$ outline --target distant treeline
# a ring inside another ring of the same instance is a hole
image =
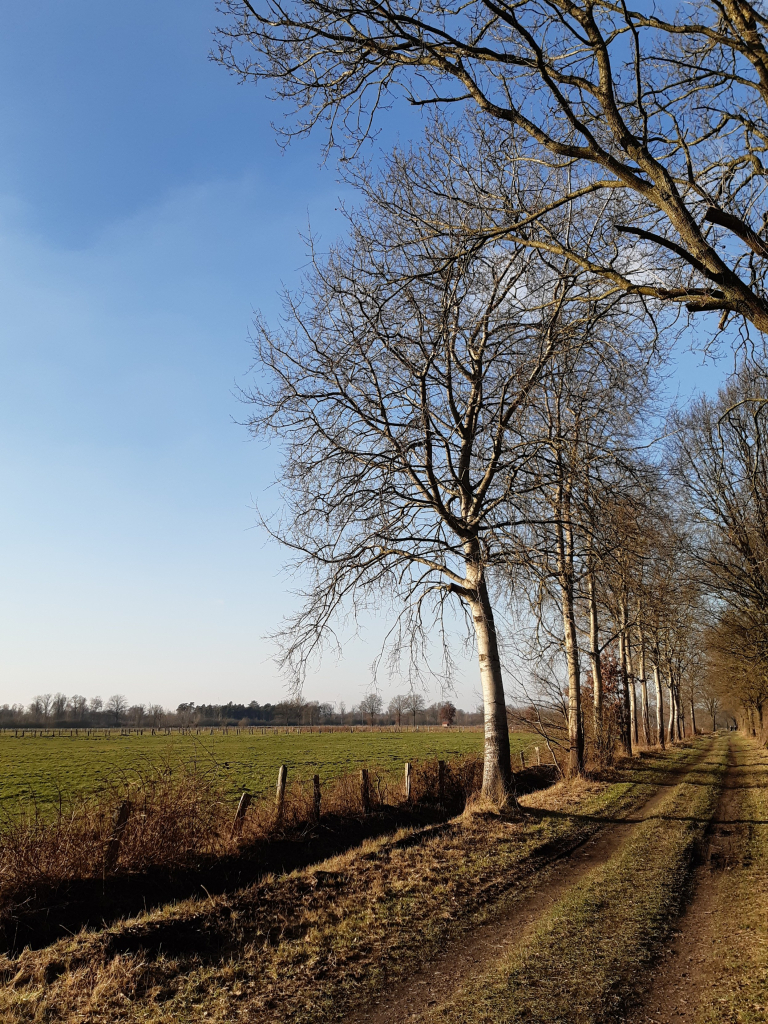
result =
[[[297,726],[365,724],[370,725],[476,725],[482,722],[482,711],[467,712],[457,708],[448,700],[427,705],[421,693],[397,694],[387,705],[377,693],[371,693],[358,704],[347,708],[344,702],[336,703],[297,700],[260,704],[256,700],[249,703],[204,704],[182,703],[174,711],[157,704],[130,704],[124,695],[116,694],[106,699],[57,693],[39,695],[28,705],[17,704],[0,706],[0,727],[37,727],[50,728],[73,726],[80,728],[190,726]]]

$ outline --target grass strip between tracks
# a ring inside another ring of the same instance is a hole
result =
[[[726,764],[726,741],[720,738],[706,762],[693,769],[646,822],[638,827],[622,851],[579,883],[556,904],[524,947],[516,948],[470,982],[447,1003],[419,1018],[423,1024],[545,1024],[593,1024],[616,1020],[623,1004],[635,989],[632,976],[643,969],[666,936],[684,898],[691,860],[714,812]]]
[[[0,993],[2,1021],[99,1022],[291,1021],[297,1024],[338,1020],[355,1007],[376,999],[391,983],[415,971],[461,933],[501,911],[537,878],[535,871],[558,851],[570,848],[596,832],[606,820],[620,820],[656,791],[670,769],[686,769],[696,775],[702,744],[637,761],[615,783],[574,781],[525,798],[533,814],[520,823],[492,815],[470,815],[423,834],[407,832],[365,843],[362,847],[312,868],[269,879],[229,896],[187,901],[98,932],[82,933],[40,951],[27,951],[0,964],[7,980]],[[658,843],[681,860],[697,834],[698,824],[672,820],[641,826],[649,848]],[[714,788],[709,783],[697,791],[696,808],[707,806]],[[646,882],[631,878],[626,898],[633,902]],[[572,955],[583,955],[584,945],[577,932]],[[621,925],[611,916],[606,924],[612,930]],[[492,989],[503,999],[505,983]],[[455,1017],[459,1020],[496,1019],[492,1017]],[[531,963],[538,978],[540,964]],[[682,798],[675,789],[672,802]]]

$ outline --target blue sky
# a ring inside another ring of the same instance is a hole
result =
[[[271,456],[232,421],[242,413],[232,393],[250,365],[246,337],[253,308],[275,314],[280,283],[296,283],[306,255],[299,234],[309,223],[327,239],[342,229],[333,167],[320,167],[321,137],[298,142],[282,156],[269,125],[283,111],[206,59],[217,18],[212,0],[67,0],[40,0],[34,5],[0,1],[4,30],[0,40],[0,360],[0,474],[0,702],[29,701],[36,692],[125,693],[131,701],[279,700],[282,686],[261,638],[290,606],[287,582],[279,575],[280,556],[253,527],[252,503],[272,478]],[[367,688],[374,647],[355,641],[341,664],[329,661],[307,687],[308,696],[356,702]],[[476,702],[473,670],[456,695],[465,707]]]
[[[274,311],[280,281],[293,282],[306,257],[298,233],[308,225],[332,235],[339,231],[334,174],[318,167],[319,147],[311,140],[282,157],[268,124],[278,111],[206,59],[216,15],[209,0],[136,0],[128,6],[107,0],[48,0],[31,6],[3,2],[0,47],[0,300],[2,304],[0,399],[0,465],[2,474],[0,592],[0,700],[27,701],[36,692],[125,693],[133,700],[279,699],[281,686],[261,638],[288,605],[277,552],[266,546],[253,525],[252,502],[271,477],[270,458],[231,420],[242,412],[231,393],[250,365],[246,334],[254,307]],[[319,688],[333,699],[359,697],[358,665],[348,665]]]

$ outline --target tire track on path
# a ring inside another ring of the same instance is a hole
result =
[[[713,985],[721,972],[719,967],[731,930],[722,928],[722,906],[719,891],[724,872],[737,871],[742,867],[749,842],[749,825],[743,813],[745,786],[753,765],[749,748],[741,745],[735,751],[733,740],[729,739],[729,763],[717,808],[704,844],[699,864],[694,870],[691,886],[691,898],[674,931],[672,941],[668,943],[643,986],[646,991],[639,1004],[622,1018],[626,1024],[662,1024],[695,1022],[704,994]]]
[[[520,897],[499,917],[479,926],[449,945],[440,956],[402,982],[395,985],[387,995],[365,1011],[365,1024],[398,1024],[419,1015],[435,1004],[445,1001],[469,977],[503,955],[511,946],[525,942],[543,916],[569,889],[618,853],[638,826],[653,816],[657,808],[668,796],[670,785],[677,785],[699,768],[713,748],[709,740],[692,763],[670,771],[656,793],[632,812],[631,816],[606,825],[595,835],[560,856],[539,870],[534,878],[522,887]],[[360,1009],[346,1017],[345,1024],[355,1024],[362,1019]]]

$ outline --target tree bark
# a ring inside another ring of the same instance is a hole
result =
[[[692,734],[694,738],[697,734],[695,716],[695,709],[693,693],[690,698],[690,706],[692,729]]]
[[[646,675],[646,662],[645,639],[641,628],[639,627],[639,644],[640,648],[639,661],[641,693],[641,718],[643,738],[644,745],[648,746],[650,743],[650,717],[647,682]]]
[[[590,647],[590,657],[593,686],[593,719],[594,745],[599,755],[602,750],[603,740],[603,691],[601,662],[599,640],[599,625],[597,603],[594,578],[594,574],[591,570],[587,576],[589,611]]]
[[[660,672],[657,664],[653,663],[653,668],[656,702],[657,741],[663,750],[665,747],[665,737],[663,692]]]
[[[670,696],[670,713],[667,737],[670,744],[674,742],[677,738],[677,711],[675,699],[674,685],[670,676],[668,684],[668,688]]]
[[[580,668],[572,588],[566,587],[562,594],[566,657],[568,669],[569,693],[568,707],[569,753],[569,766],[572,774],[577,774],[584,769],[583,746],[583,731],[581,727]]]
[[[497,637],[493,614],[485,581],[482,577],[476,589],[476,598],[467,598],[471,610],[476,638],[484,707],[484,719],[485,733],[482,793],[496,799],[515,799],[511,763],[508,723]]]
[[[622,744],[626,754],[631,756],[632,750],[630,712],[628,681],[626,669],[625,631],[621,629],[619,633],[619,666],[622,679],[622,720],[621,724]]]
[[[629,632],[627,629],[626,645],[627,683],[629,690],[630,726],[633,746],[635,747],[639,744],[637,713],[636,691],[635,680],[633,669],[631,649],[631,642]]]
[[[557,556],[568,680],[568,723],[569,745],[569,768],[572,775],[582,772],[584,767],[583,748],[583,733],[581,721],[580,665],[574,605],[573,564],[573,536],[571,523],[570,482],[567,478],[563,466],[558,464],[560,477],[557,487]]]

